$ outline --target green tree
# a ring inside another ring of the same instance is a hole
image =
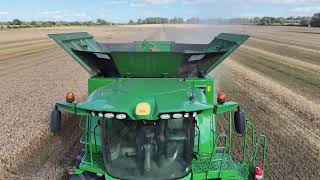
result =
[[[94,22],[92,21],[86,21],[81,24],[88,26],[94,25]]]
[[[282,25],[285,23],[285,18],[281,17],[277,17],[276,20],[276,22]]]
[[[14,19],[11,24],[14,25],[21,25],[23,22],[22,21],[18,19]]]
[[[98,25],[109,25],[110,23],[105,20],[101,19],[97,19],[97,21],[96,21]]]
[[[302,17],[301,20],[300,25],[305,26],[309,26],[311,21],[311,17]]]
[[[317,13],[313,15],[311,21],[310,20],[310,25],[313,27],[320,27],[320,13]]]
[[[128,24],[132,25],[135,24],[133,20],[130,20]]]
[[[34,26],[38,24],[37,21],[32,21],[31,20],[30,25]]]
[[[271,24],[271,20],[270,17],[263,17],[260,22],[261,25],[270,25]]]
[[[254,17],[253,19],[253,23],[258,24],[262,23],[261,22],[261,18],[259,17]]]
[[[176,17],[174,18],[169,20],[169,23],[174,24],[180,24],[184,23],[184,19],[182,18]]]

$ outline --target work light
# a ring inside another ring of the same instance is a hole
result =
[[[114,117],[114,114],[112,113],[105,113],[104,116],[105,118],[109,118],[109,119]]]
[[[170,114],[164,114],[160,115],[160,118],[163,119],[170,119]]]
[[[194,112],[192,116],[195,117],[196,117],[197,113],[198,112]]]
[[[173,113],[173,118],[182,118],[184,116],[180,113],[175,113],[174,115]]]
[[[126,117],[126,115],[124,114],[117,114],[116,117],[118,119],[125,119]]]

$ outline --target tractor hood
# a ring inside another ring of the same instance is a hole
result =
[[[249,36],[223,33],[218,35],[208,44],[184,44],[167,41],[142,41],[130,43],[97,43],[90,34],[83,32],[81,33],[53,34],[48,35],[54,40],[82,66],[93,76],[106,77],[136,77],[159,78],[163,77],[172,78],[204,77],[212,70],[216,67],[227,57],[245,41],[247,40]]]
[[[213,105],[208,104],[204,95],[199,88],[194,88],[182,79],[169,78],[165,79],[159,78],[127,78],[125,79],[119,79],[92,92],[86,100],[77,104],[77,109],[89,111],[100,112],[124,113],[134,120],[142,119],[149,120],[157,120],[160,113],[187,112],[194,112],[209,109],[213,109]],[[139,103],[148,104],[150,108],[150,113],[142,116],[136,114],[137,107]]]

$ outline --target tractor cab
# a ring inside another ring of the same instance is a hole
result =
[[[102,146],[102,151],[106,172],[111,176],[120,179],[139,179],[143,180],[154,179],[178,179],[186,176],[191,172],[192,166],[192,159],[194,131],[193,121],[194,117],[190,117],[172,118],[164,120],[160,119],[152,122],[144,121],[133,122],[129,120],[120,121],[116,119],[112,119],[111,122],[102,122],[101,128],[102,140],[102,144],[107,144],[107,146]],[[179,115],[177,112],[175,115]]]
[[[89,72],[91,76],[88,81],[88,96],[84,101],[76,102],[73,93],[69,93],[65,99],[56,103],[51,115],[50,130],[56,134],[60,129],[61,111],[84,117],[85,121],[82,128],[85,132],[81,141],[85,147],[75,167],[68,170],[71,177],[89,178],[93,176],[108,179],[137,179],[141,180],[156,179],[249,179],[253,174],[252,168],[257,166],[256,162],[247,163],[245,159],[241,162],[234,162],[231,157],[231,150],[232,122],[231,113],[235,111],[234,120],[237,132],[245,134],[246,119],[237,102],[225,102],[222,95],[218,95],[218,103],[214,97],[214,83],[208,74],[246,40],[249,36],[222,33],[208,44],[185,44],[168,41],[139,41],[131,43],[97,43],[89,33],[69,33],[67,34],[53,34],[49,35],[85,69]],[[215,115],[230,113],[230,134],[225,138],[227,145],[220,148],[217,144],[220,136],[217,132]]]

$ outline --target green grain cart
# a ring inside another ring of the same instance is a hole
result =
[[[61,118],[61,112],[69,113],[82,117],[84,134],[81,140],[85,147],[78,156],[76,164],[67,171],[71,179],[124,179],[151,180],[176,179],[185,180],[220,179],[224,180],[263,179],[264,167],[266,160],[266,137],[260,133],[255,133],[253,125],[245,117],[244,112],[236,102],[226,101],[225,95],[221,92],[215,99],[213,79],[207,75],[245,41],[249,36],[223,33],[215,37],[213,41],[208,44],[184,44],[167,41],[142,41],[130,43],[97,43],[89,33],[70,33],[66,34],[52,34],[48,36],[54,40],[85,69],[92,75],[88,80],[88,96],[83,102],[76,102],[73,93],[68,93],[65,99],[56,103],[51,114],[50,125],[51,132],[56,133],[60,130]],[[232,141],[233,129],[242,136],[241,147],[235,152],[241,152],[242,161],[232,160]],[[226,133],[218,133],[216,116],[225,115],[229,121]]]

